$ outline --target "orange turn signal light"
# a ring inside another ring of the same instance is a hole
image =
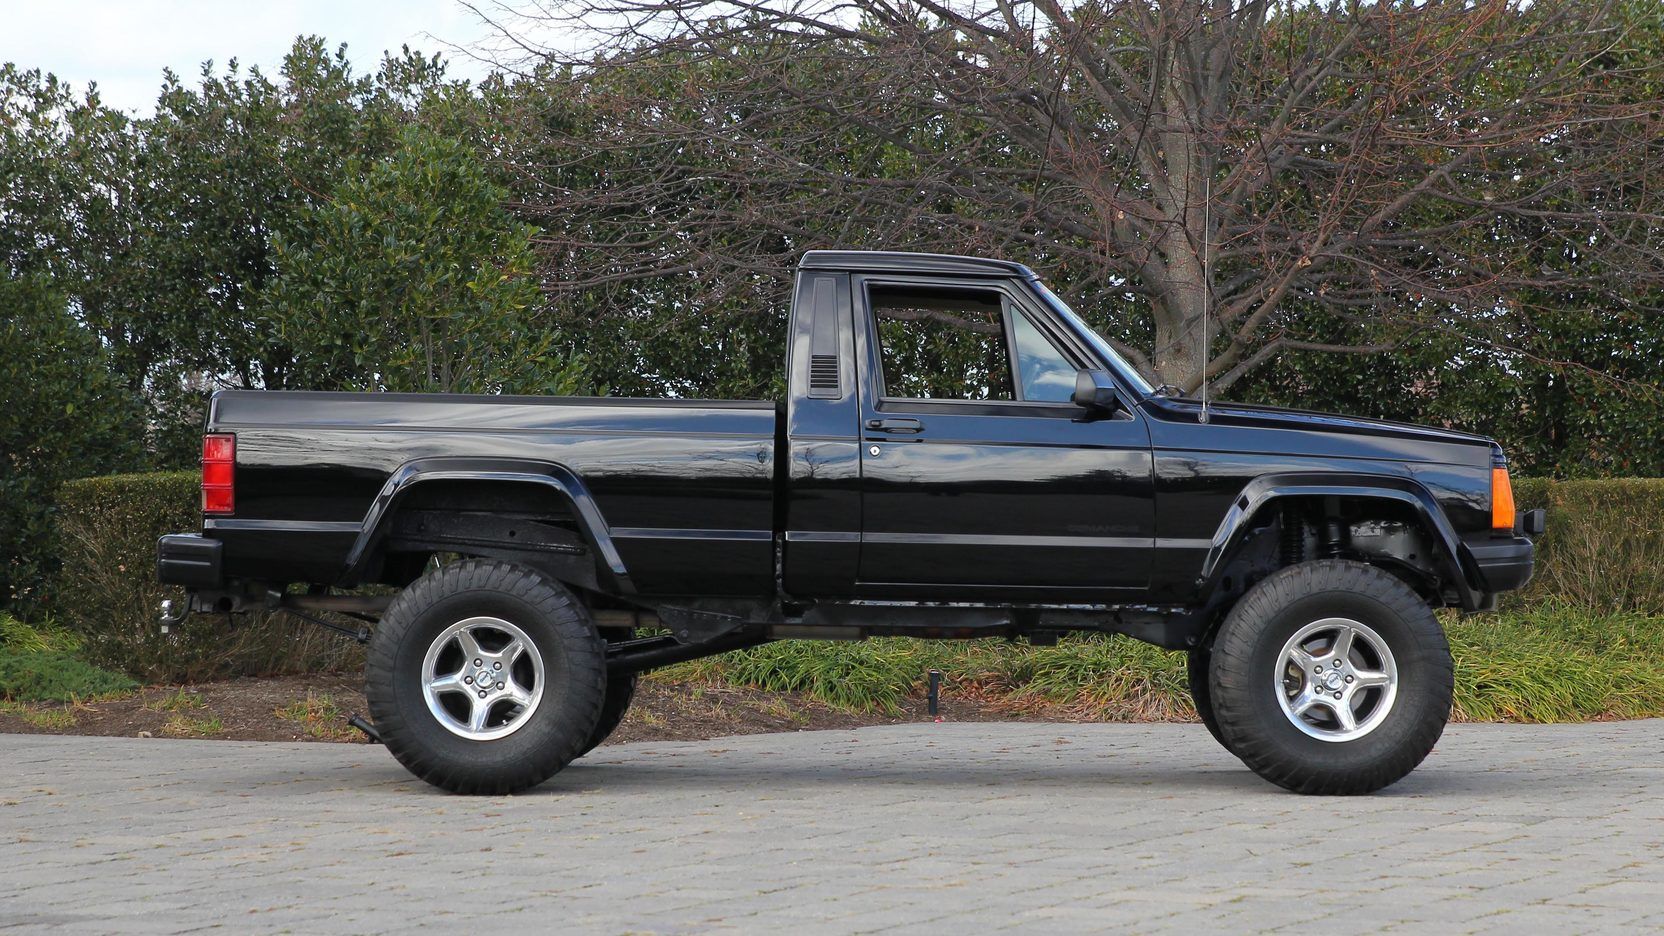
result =
[[[1509,474],[1507,467],[1494,467],[1493,471],[1491,496],[1492,510],[1492,529],[1497,530],[1513,530],[1516,522],[1516,507]]]

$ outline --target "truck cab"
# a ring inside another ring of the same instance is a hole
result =
[[[879,599],[1054,604],[1108,602],[1141,595],[1150,585],[1156,524],[1156,487],[1149,424],[1136,404],[1153,392],[1137,373],[1093,346],[1092,335],[1060,310],[1032,273],[1018,264],[945,257],[815,251],[800,266],[792,324],[786,421],[785,590],[795,594]],[[1105,382],[1101,400],[1088,409],[1074,401],[1078,374],[1093,371]]]

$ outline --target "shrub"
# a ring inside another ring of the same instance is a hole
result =
[[[157,622],[159,603],[166,597],[181,598],[155,581],[155,546],[159,535],[199,529],[197,475],[187,471],[84,479],[64,484],[59,497],[63,565],[52,596],[61,622],[83,642],[83,655],[95,663],[123,670],[146,681],[191,682],[237,675],[268,675],[354,667],[361,661],[361,651],[350,642],[284,615],[248,614],[228,622],[224,615],[194,615],[170,635],[161,635]]]
[[[112,374],[97,335],[76,321],[64,299],[43,279],[15,279],[0,271],[0,422],[0,607],[29,612],[37,610],[43,587],[52,574],[57,552],[53,541],[52,492],[64,478],[134,467],[142,456],[143,421],[138,399]]]
[[[1557,481],[1535,479],[1519,481],[1515,496],[1522,509],[1548,508],[1548,531],[1539,541],[1539,560],[1534,583],[1509,603],[1514,607],[1545,602],[1568,603],[1602,613],[1639,613],[1664,616],[1664,479],[1613,479]]]
[[[51,651],[20,652],[9,648],[0,648],[0,699],[18,702],[34,702],[83,700],[107,697],[136,689],[136,683],[127,677],[89,664],[66,653]]]

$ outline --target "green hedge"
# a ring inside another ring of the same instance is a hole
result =
[[[1612,479],[1556,481],[1540,479],[1516,480],[1516,500],[1521,509],[1548,508],[1548,532],[1540,538],[1538,572],[1530,587],[1510,600],[1513,607],[1554,601],[1603,613],[1636,613],[1664,616],[1664,479]]]
[[[62,484],[58,499],[62,566],[51,595],[58,622],[80,638],[83,655],[89,660],[151,682],[192,682],[235,675],[268,675],[355,667],[362,654],[353,643],[284,615],[250,614],[227,621],[226,615],[194,615],[171,635],[161,635],[157,622],[160,601],[181,595],[160,586],[155,579],[155,541],[165,533],[199,530],[198,475],[193,471],[97,477]]]

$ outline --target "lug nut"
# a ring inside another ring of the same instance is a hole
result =
[[[496,689],[501,690],[505,688],[505,682],[498,682],[496,685]]]
[[[473,660],[475,667],[481,667],[483,664],[482,660],[478,659]]]
[[[486,691],[482,689],[478,691],[478,697],[483,700],[487,695]],[[1338,693],[1337,696],[1338,699]]]
[[[474,681],[472,676],[465,676],[463,681],[467,684],[472,684]]]
[[[502,664],[499,660],[499,662],[493,662],[493,670],[502,670]]]
[[[1337,691],[1333,693],[1334,699],[1338,700],[1342,698],[1342,693]]]
[[[1354,681],[1354,677],[1350,676],[1347,676],[1345,681],[1348,683],[1352,683]]]

